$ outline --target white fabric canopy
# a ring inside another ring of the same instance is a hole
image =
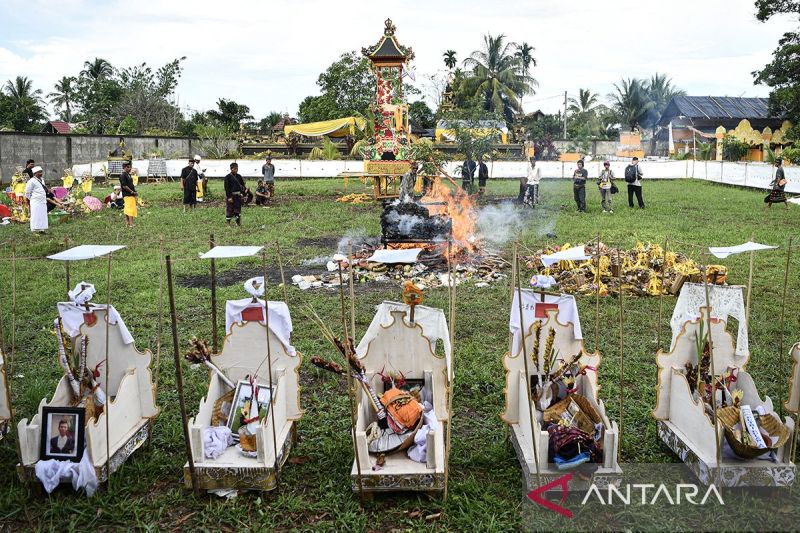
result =
[[[711,317],[727,321],[730,315],[738,320],[738,329],[735,354],[740,356],[749,354],[749,346],[746,314],[742,286],[729,286],[709,285],[709,299],[711,306]],[[681,289],[670,322],[672,333],[671,351],[674,347],[676,340],[685,322],[699,318],[701,308],[706,306],[705,285],[696,283],[685,283]]]
[[[709,252],[716,257],[723,259],[731,255],[747,252],[772,249],[776,249],[777,247],[749,241],[740,245],[727,247],[709,247]]]
[[[448,325],[443,310],[419,305],[415,309],[414,321],[422,327],[423,333],[431,342],[431,349],[435,354],[437,341],[442,340],[449,377],[453,378],[452,356]],[[364,356],[371,341],[380,335],[393,322],[392,311],[402,311],[406,313],[406,319],[409,319],[410,306],[397,302],[385,301],[377,306],[376,313],[368,329],[357,346],[356,351],[359,358]]]
[[[199,257],[202,259],[214,259],[227,258],[248,257],[253,256],[263,249],[263,246],[215,246],[215,247],[204,253]]]
[[[269,314],[269,329],[276,336],[286,349],[290,355],[295,355],[297,350],[290,344],[293,328],[290,313],[286,302],[270,301],[268,310]],[[243,323],[242,312],[246,309],[251,307],[258,308],[262,310],[261,316],[265,318],[264,311],[264,300],[258,299],[257,303],[253,302],[252,297],[239,300],[228,300],[226,303],[226,334],[229,334],[234,323]],[[264,326],[266,322],[266,319],[259,322]]]
[[[582,245],[562,250],[552,254],[541,256],[542,263],[547,267],[550,267],[551,265],[563,260],[568,260],[579,261],[591,259],[591,256],[586,255],[584,246]]]
[[[558,321],[563,324],[570,323],[574,324],[574,335],[577,340],[583,339],[578,309],[574,296],[562,293],[560,296],[544,295],[544,301],[542,301],[542,295],[530,289],[522,289],[524,332],[528,331],[534,322],[546,319],[547,315],[545,309],[540,309],[538,314],[536,307],[542,304],[554,304],[558,306]],[[509,328],[512,335],[511,354],[515,355],[521,348],[521,333],[518,294],[515,289],[510,313]]]
[[[119,250],[126,247],[122,245],[80,245],[49,256],[48,259],[66,261],[73,261],[89,259],[101,257]]]
[[[416,263],[418,259],[418,255],[422,252],[422,248],[413,248],[411,249],[385,250],[375,250],[372,256],[367,259],[367,261],[387,264],[406,263]]]

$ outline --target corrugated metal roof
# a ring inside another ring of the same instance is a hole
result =
[[[768,100],[764,98],[695,96],[675,96],[667,107],[674,104],[679,114],[692,118],[721,119],[767,119],[772,118],[768,112]]]

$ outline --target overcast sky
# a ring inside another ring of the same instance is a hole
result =
[[[575,94],[582,87],[606,95],[621,77],[648,76],[655,72],[664,72],[691,95],[766,96],[769,88],[753,85],[751,73],[768,62],[781,34],[797,25],[797,19],[775,18],[764,24],[755,20],[753,0],[703,0],[681,3],[645,0],[501,1],[431,1],[407,0],[378,7],[375,1],[334,2],[319,0],[265,1],[149,0],[0,0],[0,80],[26,75],[46,94],[62,75],[78,75],[85,60],[101,56],[118,68],[144,62],[157,67],[179,56],[188,56],[177,92],[181,107],[196,110],[212,108],[220,96],[249,105],[256,119],[273,110],[295,114],[299,103],[308,94],[318,94],[317,76],[343,52],[375,44],[382,33],[384,19],[392,17],[400,43],[414,48],[417,85],[423,86],[425,77],[443,69],[442,54],[448,48],[456,51],[459,62],[481,46],[483,34],[506,34],[509,39],[534,45],[538,65],[531,74],[539,81],[538,94],[524,98],[525,111],[556,112],[563,103],[563,91]]]

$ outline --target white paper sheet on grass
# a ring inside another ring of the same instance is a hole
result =
[[[48,259],[66,261],[75,261],[101,257],[119,250],[126,247],[122,245],[80,245],[49,256]]]
[[[452,356],[448,325],[443,310],[421,305],[415,307],[415,323],[421,326],[423,333],[431,342],[431,350],[435,352],[438,341],[442,340],[449,376],[453,378]],[[410,306],[399,302],[385,301],[377,306],[376,312],[368,329],[356,348],[356,352],[359,357],[363,357],[367,350],[369,343],[385,331],[387,326],[393,322],[392,311],[405,311],[407,321],[409,317]]]
[[[740,245],[725,247],[709,247],[709,252],[716,257],[723,259],[735,254],[772,249],[776,249],[777,247],[749,241]]]
[[[568,260],[579,261],[591,259],[591,256],[586,255],[584,246],[577,246],[551,254],[541,256],[542,263],[547,267],[550,267],[551,265],[563,260]]]
[[[248,257],[253,256],[263,249],[263,246],[215,246],[215,247],[204,253],[199,257],[202,259],[218,259],[225,258]]]
[[[387,264],[408,263],[416,263],[419,255],[422,250],[421,248],[414,248],[410,249],[386,250],[376,250],[371,257],[368,258],[367,261]]]

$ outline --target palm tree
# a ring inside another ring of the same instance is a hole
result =
[[[579,89],[578,99],[573,97],[569,98],[569,105],[568,109],[569,113],[576,114],[586,113],[594,110],[598,104],[598,96],[596,93],[592,93],[590,89]]]
[[[523,44],[517,46],[516,49],[515,56],[520,60],[522,67],[522,71],[525,76],[528,76],[530,67],[532,65],[537,66],[536,60],[532,54],[536,49],[525,42],[521,43]]]
[[[100,58],[96,58],[92,61],[86,61],[84,64],[84,70],[80,73],[83,75],[94,81],[111,76],[113,72],[113,67],[107,60]]]
[[[533,91],[533,87],[537,85],[536,81],[528,75],[524,74],[521,60],[512,53],[517,46],[514,42],[506,42],[505,35],[501,34],[495,37],[488,33],[484,38],[484,45],[482,50],[474,51],[463,63],[465,68],[471,69],[471,75],[464,80],[468,91],[482,99],[484,110],[502,113],[508,122],[512,122],[514,113],[522,110],[520,99],[525,94]]]
[[[443,54],[445,64],[449,69],[453,69],[457,64],[456,53],[454,50],[450,49]]]
[[[76,83],[77,81],[75,77],[67,76],[63,76],[54,86],[55,91],[47,95],[51,103],[58,109],[63,108],[64,112],[61,117],[68,122],[72,122],[72,107],[75,101],[77,92]]]
[[[674,96],[685,96],[686,92],[673,85],[671,80],[667,75],[657,73],[643,84],[649,100],[654,103],[654,108],[659,114],[663,111]]]
[[[645,88],[641,80],[633,78],[621,80],[620,84],[614,84],[617,93],[611,93],[610,98],[621,123],[629,126],[631,130],[635,129],[653,106],[653,102],[651,102],[647,96]]]
[[[34,90],[32,81],[28,78],[23,76],[17,76],[14,81],[8,80],[3,88],[8,98],[9,106],[11,113],[10,122],[15,131],[24,131],[28,130],[38,122],[45,118],[44,109],[40,89]]]

